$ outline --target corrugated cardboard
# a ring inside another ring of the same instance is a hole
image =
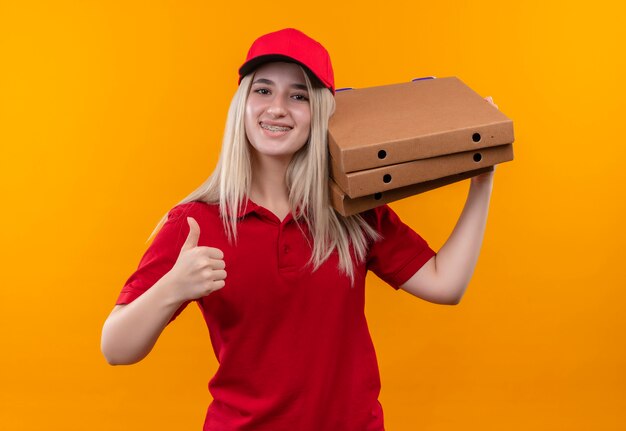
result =
[[[329,148],[335,172],[347,173],[447,154],[512,143],[514,138],[512,121],[456,77],[447,77],[390,85],[341,91],[336,94],[336,110],[329,123]]]
[[[398,200],[467,179],[482,173],[492,171],[495,167],[489,166],[484,168],[476,170],[453,175],[426,182],[411,185],[383,192],[352,199],[347,196],[331,178],[329,181],[331,204],[338,212],[344,216],[349,216]]]
[[[513,144],[506,144],[493,147],[484,148],[477,150],[461,152],[403,163],[350,173],[336,172],[334,166],[331,165],[331,177],[349,198],[356,198],[427,181],[433,180],[451,175],[474,170],[508,161],[513,160]]]

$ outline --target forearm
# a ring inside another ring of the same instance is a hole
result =
[[[489,207],[493,181],[492,174],[486,181],[472,182],[470,188],[466,202],[461,215],[453,231],[448,239],[438,252],[435,259],[436,271],[443,285],[450,289],[449,297],[461,299],[472,276],[478,259],[484,235]]]
[[[151,350],[172,316],[182,303],[173,296],[173,287],[166,274],[149,289],[134,301],[112,312],[105,322],[102,330],[101,349],[108,362],[113,365],[131,364],[139,361],[145,357]]]

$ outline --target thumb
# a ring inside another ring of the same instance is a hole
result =
[[[193,217],[187,217],[187,219],[190,229],[189,233],[186,239],[181,248],[181,252],[187,250],[197,247],[200,233],[200,229],[198,224]]]

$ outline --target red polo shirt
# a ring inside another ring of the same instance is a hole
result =
[[[204,430],[235,431],[251,430],[260,431],[380,431],[384,429],[382,408],[378,400],[380,381],[376,356],[364,314],[365,278],[367,270],[371,270],[396,290],[436,253],[386,205],[362,214],[385,238],[371,245],[366,261],[356,267],[355,286],[351,288],[349,278],[338,272],[336,251],[315,273],[305,266],[311,251],[305,237],[312,239],[304,223],[297,224],[289,214],[282,222],[268,210],[249,201],[239,215],[238,242],[235,246],[228,243],[216,205],[194,202],[178,205],[169,212],[169,217],[143,256],[136,271],[129,277],[116,303],[127,304],[137,298],[173,267],[189,231],[186,216],[194,217],[200,227],[199,245],[222,249],[228,275],[223,288],[196,301],[206,322],[219,368],[208,384],[213,400],[207,411]],[[178,309],[171,321],[186,307],[186,303]]]

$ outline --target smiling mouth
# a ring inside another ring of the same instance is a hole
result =
[[[286,126],[277,126],[265,124],[261,122],[260,125],[263,129],[274,132],[283,132],[291,130],[293,128]]]

